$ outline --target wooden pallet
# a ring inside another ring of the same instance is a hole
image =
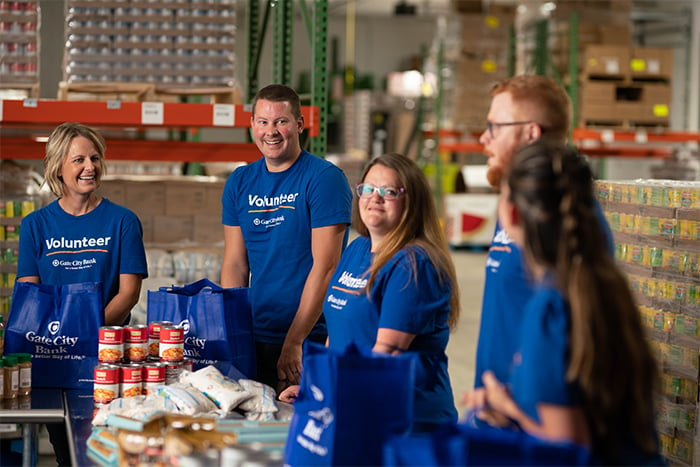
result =
[[[619,120],[615,119],[606,120],[598,119],[589,119],[581,118],[579,121],[579,126],[586,128],[596,128],[607,129],[626,130],[649,129],[669,129],[670,121],[639,121],[627,119],[623,119]]]
[[[58,100],[97,100],[101,101],[116,100],[127,102],[175,102],[173,103],[192,101],[192,97],[200,98],[201,102],[214,103],[241,104],[241,93],[239,88],[233,87],[174,87],[158,86],[152,83],[126,83],[116,82],[94,83],[77,83],[59,82]]]
[[[123,83],[115,82],[93,83],[78,83],[60,82],[58,90],[57,99],[65,101],[78,101],[89,100],[108,101],[115,100],[127,102],[137,102],[150,101],[154,100],[155,92],[155,85],[148,83]]]
[[[14,99],[35,98],[39,98],[39,82],[24,83],[0,82],[0,99]]]
[[[210,87],[196,88],[174,87],[156,86],[155,93],[156,100],[166,102],[181,102],[191,100],[190,98],[208,98],[210,104],[220,103],[241,105],[241,92],[239,88],[235,87]]]

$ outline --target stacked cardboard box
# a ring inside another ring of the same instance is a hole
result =
[[[209,246],[223,242],[223,232],[221,222],[221,197],[225,180],[215,177],[173,176],[117,176],[103,178],[99,193],[112,201],[133,210],[141,220],[144,231],[144,243],[150,246],[191,246],[196,245]]]
[[[700,436],[698,394],[700,356],[700,183],[659,180],[642,180],[633,182],[597,181],[597,194],[615,238],[616,259],[626,273],[636,299],[652,345],[662,369],[657,418],[662,453],[672,465],[700,465]]]
[[[19,1],[0,1],[0,95],[7,98],[24,97],[38,97],[39,72],[38,68],[39,58],[39,31],[38,0],[21,0]]]
[[[233,86],[235,23],[235,0],[226,0],[203,2],[192,0],[155,1],[151,0],[67,0],[66,5],[66,47],[64,53],[64,81],[69,83],[92,82],[118,82],[133,83],[146,82],[169,86]]]
[[[621,45],[588,45],[583,55],[583,64],[581,72],[580,112],[579,119],[581,126],[600,126],[629,128],[649,126],[669,127],[671,96],[672,98],[671,79],[673,68],[673,50],[664,48],[636,47]]]
[[[461,33],[458,52],[453,63],[454,89],[452,98],[448,100],[452,108],[452,117],[456,131],[474,132],[483,130],[491,98],[489,92],[492,85],[499,80],[508,76],[507,50],[510,31],[514,24],[515,9],[502,6],[498,8],[494,7],[484,13],[468,13],[458,15]]]

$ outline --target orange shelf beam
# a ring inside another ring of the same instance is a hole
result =
[[[0,100],[0,125],[16,127],[54,126],[67,121],[76,121],[93,126],[101,126],[175,128],[202,127],[234,127],[241,128],[250,126],[250,112],[242,105],[178,103],[132,102],[110,101],[68,101],[26,99],[22,100]],[[314,106],[302,106],[302,114],[311,137],[319,136],[319,108]]]
[[[671,143],[700,142],[700,133],[692,132],[683,132],[665,131],[657,133],[652,131],[646,131],[642,130],[636,131],[608,130],[581,128],[573,129],[572,139],[574,143],[585,141],[596,141],[606,143],[619,142],[648,143]]]
[[[217,143],[170,141],[107,139],[107,161],[114,160],[161,161],[202,162],[253,162],[262,156],[254,143]],[[0,159],[43,159],[45,154],[45,143],[26,137],[2,137],[0,141]]]

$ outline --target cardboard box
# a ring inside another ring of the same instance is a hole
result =
[[[125,206],[126,202],[126,187],[124,182],[120,180],[102,180],[98,191],[100,195],[119,205]]]
[[[205,208],[206,194],[206,189],[204,185],[199,183],[169,181],[165,183],[165,215],[193,215],[201,212]]]
[[[194,233],[194,215],[185,216],[158,215],[153,217],[153,237],[151,241],[158,244],[165,243],[192,242]]]
[[[214,244],[222,242],[224,237],[223,228],[220,215],[200,214],[193,215],[193,235],[192,239],[195,243],[206,244]]]
[[[629,62],[629,73],[632,78],[671,80],[673,72],[673,49],[667,48],[632,47]]]
[[[630,54],[630,50],[628,46],[606,45],[590,45],[585,48],[584,53],[583,74],[588,77],[592,76],[603,77],[617,77],[622,78],[627,77]]]
[[[124,205],[135,212],[140,216],[150,216],[161,215],[165,213],[165,205],[166,197],[164,184],[156,179],[151,181],[133,181],[129,180],[124,182],[125,190],[125,201]]]

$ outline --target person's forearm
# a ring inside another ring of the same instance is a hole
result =
[[[118,326],[122,325],[135,305],[138,303],[139,293],[126,293],[122,292],[115,295],[105,308],[104,312],[105,318],[105,325],[110,326]]]
[[[249,271],[247,267],[240,267],[230,264],[223,264],[221,272],[221,287],[228,288],[249,287]]]
[[[285,344],[296,345],[301,345],[311,331],[318,320],[322,312],[322,303],[333,271],[316,271],[312,268],[306,281],[295,317],[287,333],[285,340]]]

